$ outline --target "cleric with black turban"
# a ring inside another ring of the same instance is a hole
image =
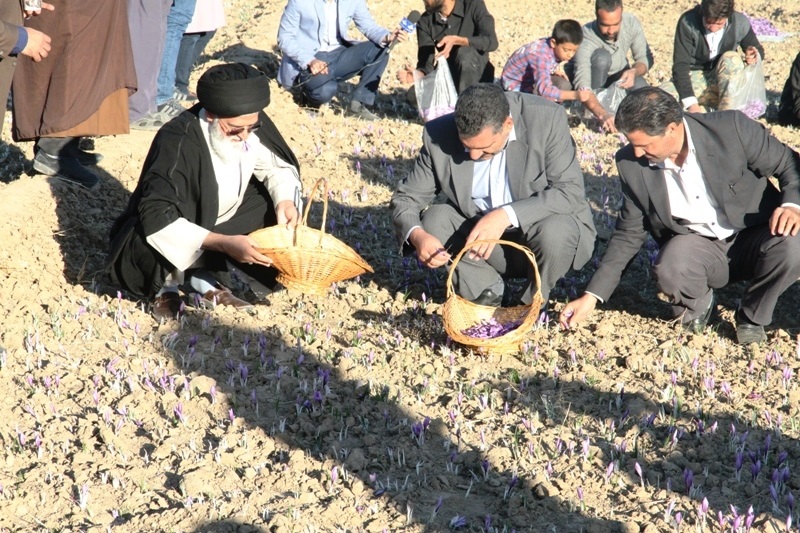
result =
[[[157,320],[176,318],[185,311],[185,303],[205,302],[245,309],[252,305],[233,294],[218,281],[216,274],[232,266],[243,272],[253,288],[273,285],[275,272],[269,258],[258,252],[248,234],[269,225],[297,223],[301,184],[297,159],[263,109],[269,104],[269,82],[265,74],[249,65],[237,63],[212,66],[200,78],[197,88],[199,103],[162,127],[156,135],[144,164],[139,181],[126,209],[112,227],[108,265],[112,280],[132,295],[150,300],[152,312]]]

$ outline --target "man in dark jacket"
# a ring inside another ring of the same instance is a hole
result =
[[[677,98],[688,112],[702,112],[704,107],[708,109],[730,109],[728,87],[736,86],[744,71],[744,64],[750,65],[755,63],[759,56],[764,59],[764,50],[745,15],[733,10],[734,0],[703,0],[700,4],[683,14],[678,21],[675,35],[673,58],[673,81],[661,87]],[[744,52],[744,62],[738,50]]]
[[[738,342],[743,345],[766,340],[764,326],[770,323],[778,299],[800,276],[800,156],[769,133],[766,128],[737,111],[684,115],[680,104],[665,91],[650,86],[630,93],[618,107],[616,125],[630,142],[615,154],[624,198],[616,226],[601,263],[582,297],[566,305],[559,320],[565,328],[583,321],[598,304],[610,298],[623,273],[650,234],[661,246],[653,269],[661,291],[671,299],[674,315],[689,333],[702,333],[715,307],[714,290],[743,279],[750,282],[735,315]],[[772,175],[778,180],[779,188],[770,183]]]
[[[112,226],[109,260],[112,278],[131,293],[152,299],[152,311],[157,320],[175,318],[182,308],[178,290],[180,285],[210,301],[239,308],[249,307],[248,303],[235,297],[212,276],[211,272],[227,270],[229,263],[258,280],[270,278],[271,260],[257,251],[249,233],[268,225],[297,223],[300,185],[298,162],[273,123],[261,110],[269,104],[269,84],[265,75],[251,66],[239,63],[213,66],[199,80],[197,90],[199,103],[164,126],[154,138],[138,184],[125,211]]]
[[[457,92],[459,95],[468,87],[479,82],[494,82],[494,66],[489,60],[489,52],[496,50],[498,46],[494,18],[488,11],[483,0],[424,0],[426,10],[417,24],[418,52],[417,75],[423,76],[432,72],[436,61],[441,58],[447,60]],[[414,69],[407,67],[397,73],[398,80],[405,84],[414,82]]]
[[[782,93],[779,107],[778,120],[779,123],[786,126],[800,126],[800,53],[795,58],[792,64],[789,77],[786,82]]]

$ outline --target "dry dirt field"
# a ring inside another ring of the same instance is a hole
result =
[[[743,287],[733,286],[718,294],[718,317],[705,335],[684,335],[675,328],[649,274],[647,249],[634,263],[614,297],[580,329],[564,333],[545,321],[532,330],[527,348],[517,355],[481,357],[447,341],[439,311],[444,299],[444,272],[427,272],[397,255],[387,204],[396,183],[408,171],[420,144],[421,125],[388,74],[378,102],[386,118],[372,125],[344,119],[337,104],[316,116],[297,108],[273,80],[270,113],[301,161],[304,187],[325,176],[331,187],[327,229],[356,248],[374,266],[375,274],[341,284],[320,298],[289,291],[275,292],[248,314],[226,310],[191,310],[183,322],[157,325],[141,303],[118,294],[103,271],[108,230],[136,183],[152,132],[97,139],[102,183],[92,192],[30,174],[32,145],[10,143],[0,168],[0,455],[0,531],[272,531],[555,531],[559,532],[770,531],[798,530],[800,487],[800,288],[796,285],[781,299],[766,345],[753,349],[736,346],[731,319]],[[251,62],[274,77],[278,62],[276,35],[283,4],[280,0],[227,0],[228,24],[212,41],[196,73],[225,60]],[[548,33],[555,19],[570,17],[585,22],[594,15],[590,0],[487,0],[496,21],[501,46],[491,57],[499,69],[516,47]],[[601,255],[621,199],[613,155],[621,139],[580,126],[573,130],[599,232],[598,251]],[[626,9],[641,19],[657,60],[649,81],[662,83],[670,71],[673,32],[678,16],[694,2],[627,0]],[[800,133],[769,122],[792,59],[800,48],[800,34],[765,46],[767,87],[772,103],[765,123],[782,141],[799,146]],[[800,33],[800,0],[740,0],[737,7],[790,33]],[[390,27],[422,3],[369,0],[378,22]],[[571,274],[555,292],[557,311],[590,277],[595,263]],[[389,73],[415,57],[413,40],[394,49]],[[318,203],[311,219],[320,224]]]

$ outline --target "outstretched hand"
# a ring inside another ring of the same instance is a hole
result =
[[[414,229],[409,237],[409,241],[414,247],[417,252],[418,259],[428,268],[437,268],[445,265],[452,258],[446,250],[439,239],[432,235],[426,232],[421,227]]]
[[[597,304],[597,298],[590,294],[586,293],[581,297],[568,303],[559,316],[559,323],[562,329],[569,329],[573,326],[581,322],[590,316]]]

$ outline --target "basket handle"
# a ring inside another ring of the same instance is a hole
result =
[[[321,244],[325,234],[325,229],[327,217],[329,189],[327,179],[323,177],[317,179],[310,191],[307,204],[304,210],[303,216],[300,224],[308,227],[308,218],[314,196],[317,192],[321,183],[324,184],[323,205],[323,214],[321,224],[320,244]],[[297,237],[297,233],[295,230],[295,242]]]
[[[494,244],[508,246],[512,247],[524,253],[533,267],[535,281],[537,286],[537,291],[540,291],[541,285],[541,281],[536,260],[532,251],[528,248],[511,241],[499,239],[484,239],[474,241],[465,247],[457,254],[450,267],[446,283],[446,294],[448,299],[453,295],[452,278],[457,265],[460,261],[463,255],[474,247],[481,244]]]

